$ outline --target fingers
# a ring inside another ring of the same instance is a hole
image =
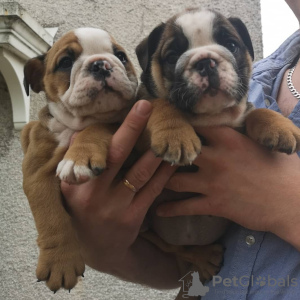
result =
[[[108,154],[108,169],[105,176],[112,178],[116,175],[126,159],[132,150],[138,139],[140,135],[144,129],[150,116],[152,109],[151,103],[145,100],[139,100],[133,107],[120,127],[114,135],[113,135],[111,143]]]
[[[236,140],[239,136],[243,136],[242,134],[238,132],[234,129],[226,126],[215,126],[213,127],[196,127],[195,130],[199,135],[204,137],[208,143],[208,144],[223,143],[230,143],[234,144]]]
[[[161,204],[156,211],[157,215],[163,217],[170,217],[188,215],[209,215],[218,216],[217,212],[212,206],[210,202],[207,197],[203,196],[197,196],[199,197],[194,197],[186,200],[182,200],[174,202],[169,202],[165,204]]]
[[[138,211],[140,215],[144,217],[152,203],[153,203],[157,196],[160,195],[166,184],[170,178],[174,173],[176,171],[177,167],[169,165],[169,163],[163,162],[152,178],[147,183],[139,192],[133,200],[132,204],[137,212]]]
[[[161,163],[163,159],[155,157],[154,153],[150,149],[135,163],[127,173],[124,178],[128,181],[127,185],[122,182],[117,186],[119,192],[125,199],[132,195],[132,198],[129,197],[130,203],[136,192],[132,190],[134,189],[139,190],[148,182],[155,172]]]
[[[178,173],[174,174],[166,184],[165,187],[176,192],[192,192],[197,193],[206,194],[209,189],[209,182],[206,181],[208,180],[202,179],[200,174],[201,170],[197,170],[199,171],[195,173]]]

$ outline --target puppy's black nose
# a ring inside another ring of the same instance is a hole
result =
[[[110,63],[104,60],[100,60],[92,62],[89,68],[90,72],[91,72],[95,79],[102,80],[110,76],[112,67],[111,67]]]
[[[217,64],[215,60],[209,58],[205,58],[197,62],[195,67],[196,69],[202,77],[205,77],[210,75],[216,72]]]

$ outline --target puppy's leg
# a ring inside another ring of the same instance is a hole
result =
[[[246,117],[245,121],[246,133],[249,137],[261,144],[272,150],[286,153],[291,154],[295,152],[300,150],[300,129],[296,126],[287,118],[274,111],[266,109],[255,109],[249,113]]]
[[[178,109],[170,104],[164,99],[155,99],[153,102],[153,110],[147,125],[147,130],[150,137],[151,147],[155,154],[163,158],[164,160],[177,165],[186,165],[191,164],[200,152],[201,148],[201,142],[193,128]]]
[[[25,147],[25,154],[22,167],[23,171],[23,188],[29,202],[35,222],[38,233],[38,237],[37,241],[40,251],[36,273],[38,280],[45,281],[47,285],[52,291],[56,291],[62,287],[69,289],[73,288],[77,282],[77,277],[82,275],[85,269],[85,265],[80,253],[80,250],[75,231],[73,229],[70,217],[64,209],[60,189],[60,181],[55,175],[56,168],[58,163],[66,152],[66,148],[57,148],[57,143],[52,135],[40,122],[36,122],[27,130],[22,133],[22,143]],[[29,139],[26,143],[24,139]]]
[[[57,168],[57,174],[61,180],[65,181],[71,184],[82,183],[102,173],[106,166],[106,162],[108,147],[113,133],[116,129],[116,127],[100,124],[90,126],[78,133],[73,143],[68,150],[63,159],[59,164]]]
[[[167,243],[151,230],[147,231],[139,234],[144,238],[154,244],[163,251],[167,253],[173,253],[177,258],[190,263],[194,265],[199,272],[200,277],[201,281],[209,280],[220,271],[221,266],[223,261],[223,254],[224,250],[222,246],[218,244],[215,244],[203,246],[181,246],[171,245]]]
[[[26,126],[22,129],[21,138],[21,142],[23,153],[25,154],[27,153],[28,145],[29,147],[30,135],[31,129],[39,123],[39,121],[32,121],[25,125]]]

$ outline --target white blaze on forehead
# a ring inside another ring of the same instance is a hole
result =
[[[182,29],[184,34],[189,41],[190,45],[190,48],[195,48],[197,47],[214,43],[213,38],[213,23],[215,16],[213,12],[205,10],[201,11],[189,12],[181,16],[176,20],[176,24],[178,24]]]
[[[78,38],[79,42],[83,49],[83,55],[90,55],[104,53],[112,53],[112,43],[110,35],[105,31],[100,29],[94,28],[80,28],[75,30],[75,34]]]

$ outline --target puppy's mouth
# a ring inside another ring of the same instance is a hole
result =
[[[96,99],[98,95],[102,92],[106,93],[115,92],[115,90],[112,85],[108,80],[112,78],[113,68],[109,62],[105,60],[97,60],[92,63],[88,66],[87,71],[88,76],[90,79],[92,87],[91,86],[88,90],[88,95],[87,93],[88,98],[92,101]]]
[[[196,81],[196,86],[200,78],[200,84],[198,85],[201,93],[213,93],[219,89],[220,85],[220,81],[218,69],[218,65],[216,61],[212,59],[208,58],[199,61],[195,64],[194,69],[194,73],[199,74],[199,79],[195,79]]]
[[[175,78],[174,83],[171,87],[170,96],[170,101],[182,111],[193,114],[203,113],[207,113],[211,114],[218,113],[227,108],[236,104],[238,99],[239,82],[237,74],[232,64],[220,56],[216,59],[209,55],[196,60],[192,58],[188,59],[186,63],[175,69]]]
[[[113,102],[117,102],[124,101],[124,104],[119,105],[121,109],[129,101],[126,101],[134,98],[136,85],[127,75],[126,71],[116,64],[107,60],[100,59],[102,60],[97,60],[90,63],[81,70],[74,78],[74,84],[65,95],[63,101],[72,109],[81,108],[85,106],[91,108],[91,110],[104,111],[111,107]]]

